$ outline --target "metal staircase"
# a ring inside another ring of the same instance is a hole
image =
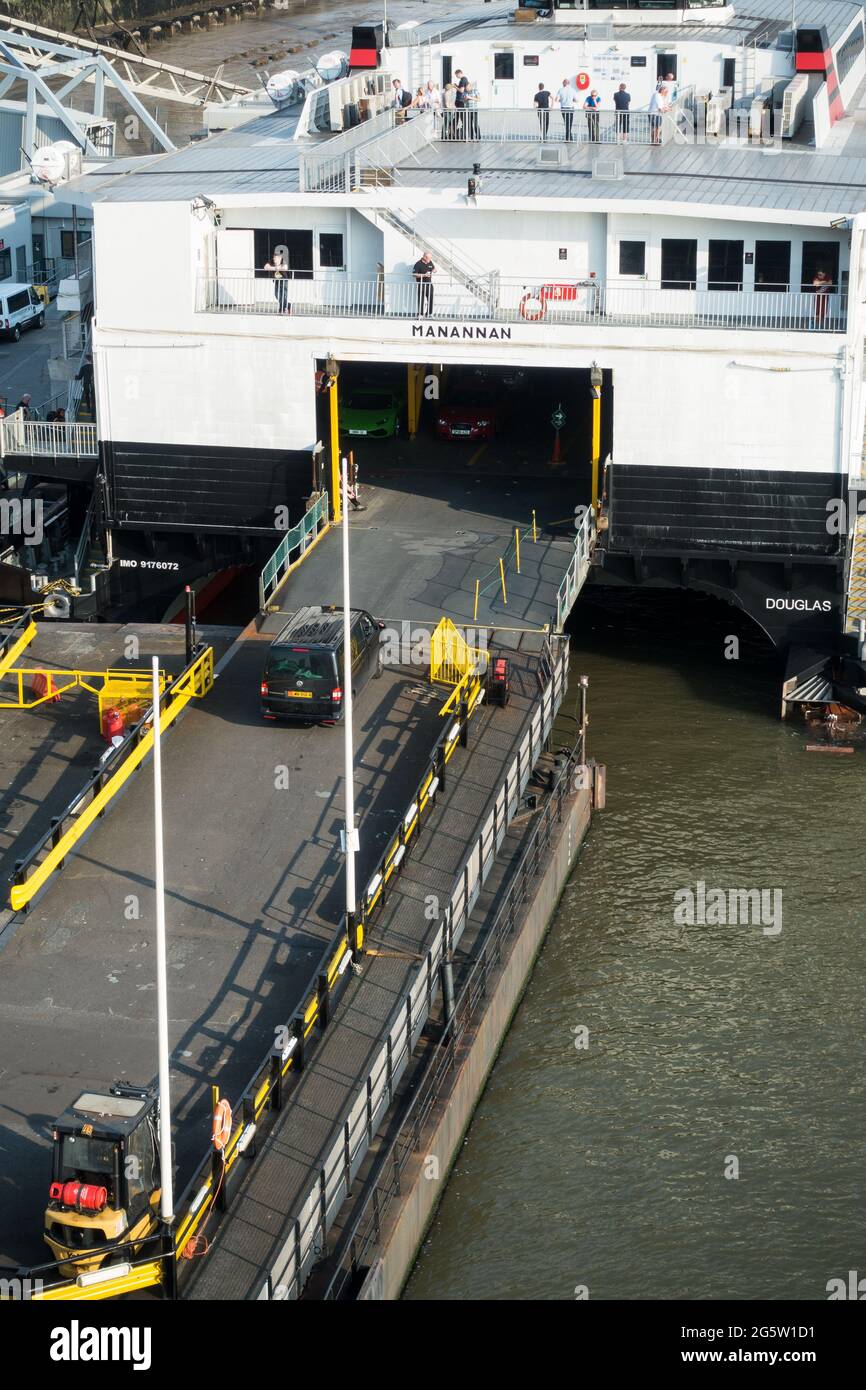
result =
[[[498,294],[498,272],[485,270],[460,251],[449,240],[419,235],[415,226],[415,213],[411,211],[398,211],[388,208],[358,207],[365,218],[380,229],[384,224],[396,231],[410,244],[413,262],[425,251],[429,252],[439,273],[446,273],[451,281],[462,286],[489,308],[496,305]]]

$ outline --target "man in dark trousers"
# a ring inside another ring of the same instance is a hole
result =
[[[533,99],[537,110],[542,142],[547,139],[549,124],[549,110],[552,97],[542,81]]]
[[[469,80],[459,68],[454,72],[455,100],[455,110],[459,113],[455,118],[456,138],[465,140],[469,138],[468,122],[469,118],[468,102]]]
[[[432,313],[433,303],[432,273],[436,270],[429,252],[425,251],[422,256],[413,266],[413,274],[419,288],[419,295],[418,310],[419,316]]]
[[[629,111],[631,96],[628,92],[625,83],[621,83],[613,98],[615,107],[617,113],[616,120],[618,138],[625,142],[628,137],[630,120]]]

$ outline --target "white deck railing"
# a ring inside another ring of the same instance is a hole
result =
[[[645,111],[618,112],[609,110],[584,110],[582,104],[569,111],[562,111],[556,106],[545,111],[521,108],[487,108],[436,113],[431,138],[445,142],[488,141],[503,143],[633,144],[638,145],[665,144],[674,138],[677,127],[675,113],[653,116]]]
[[[820,297],[811,292],[759,291],[733,288],[726,290],[658,285],[607,285],[594,281],[532,281],[501,277],[492,272],[469,283],[434,275],[432,305],[412,279],[398,275],[380,275],[369,279],[325,278],[298,278],[275,283],[268,275],[247,273],[200,278],[197,294],[197,311],[212,313],[374,318],[410,318],[432,324],[483,321],[495,323],[542,322],[546,324],[788,331],[842,333],[846,327],[848,297],[837,292]]]
[[[88,422],[52,423],[24,420],[22,411],[18,411],[6,418],[0,419],[0,456],[29,456],[53,459],[77,459],[94,458],[98,456],[97,424]]]

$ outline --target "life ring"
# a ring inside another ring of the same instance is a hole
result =
[[[576,79],[576,85],[579,91],[585,90],[590,87],[591,78],[589,74],[585,72],[578,72]]]
[[[533,292],[527,292],[522,298],[519,305],[519,312],[524,319],[530,322],[538,321],[544,317],[546,304],[540,294]]]
[[[214,1148],[219,1151],[223,1150],[228,1142],[232,1131],[232,1112],[230,1104],[227,1100],[221,1099],[217,1104],[213,1112],[212,1129],[212,1140]]]

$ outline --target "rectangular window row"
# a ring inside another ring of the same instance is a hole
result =
[[[754,252],[745,252],[745,242],[739,240],[710,239],[708,245],[707,289],[742,291],[747,256],[754,261],[754,290],[788,292],[791,288],[791,243],[787,241],[756,240]],[[697,261],[698,243],[696,239],[664,238],[661,242],[661,288],[695,290],[697,282]],[[835,242],[803,242],[799,289],[810,290],[817,274],[829,275],[834,287],[839,285],[839,244]],[[621,239],[619,243],[619,274],[623,276],[646,276],[646,242]]]

